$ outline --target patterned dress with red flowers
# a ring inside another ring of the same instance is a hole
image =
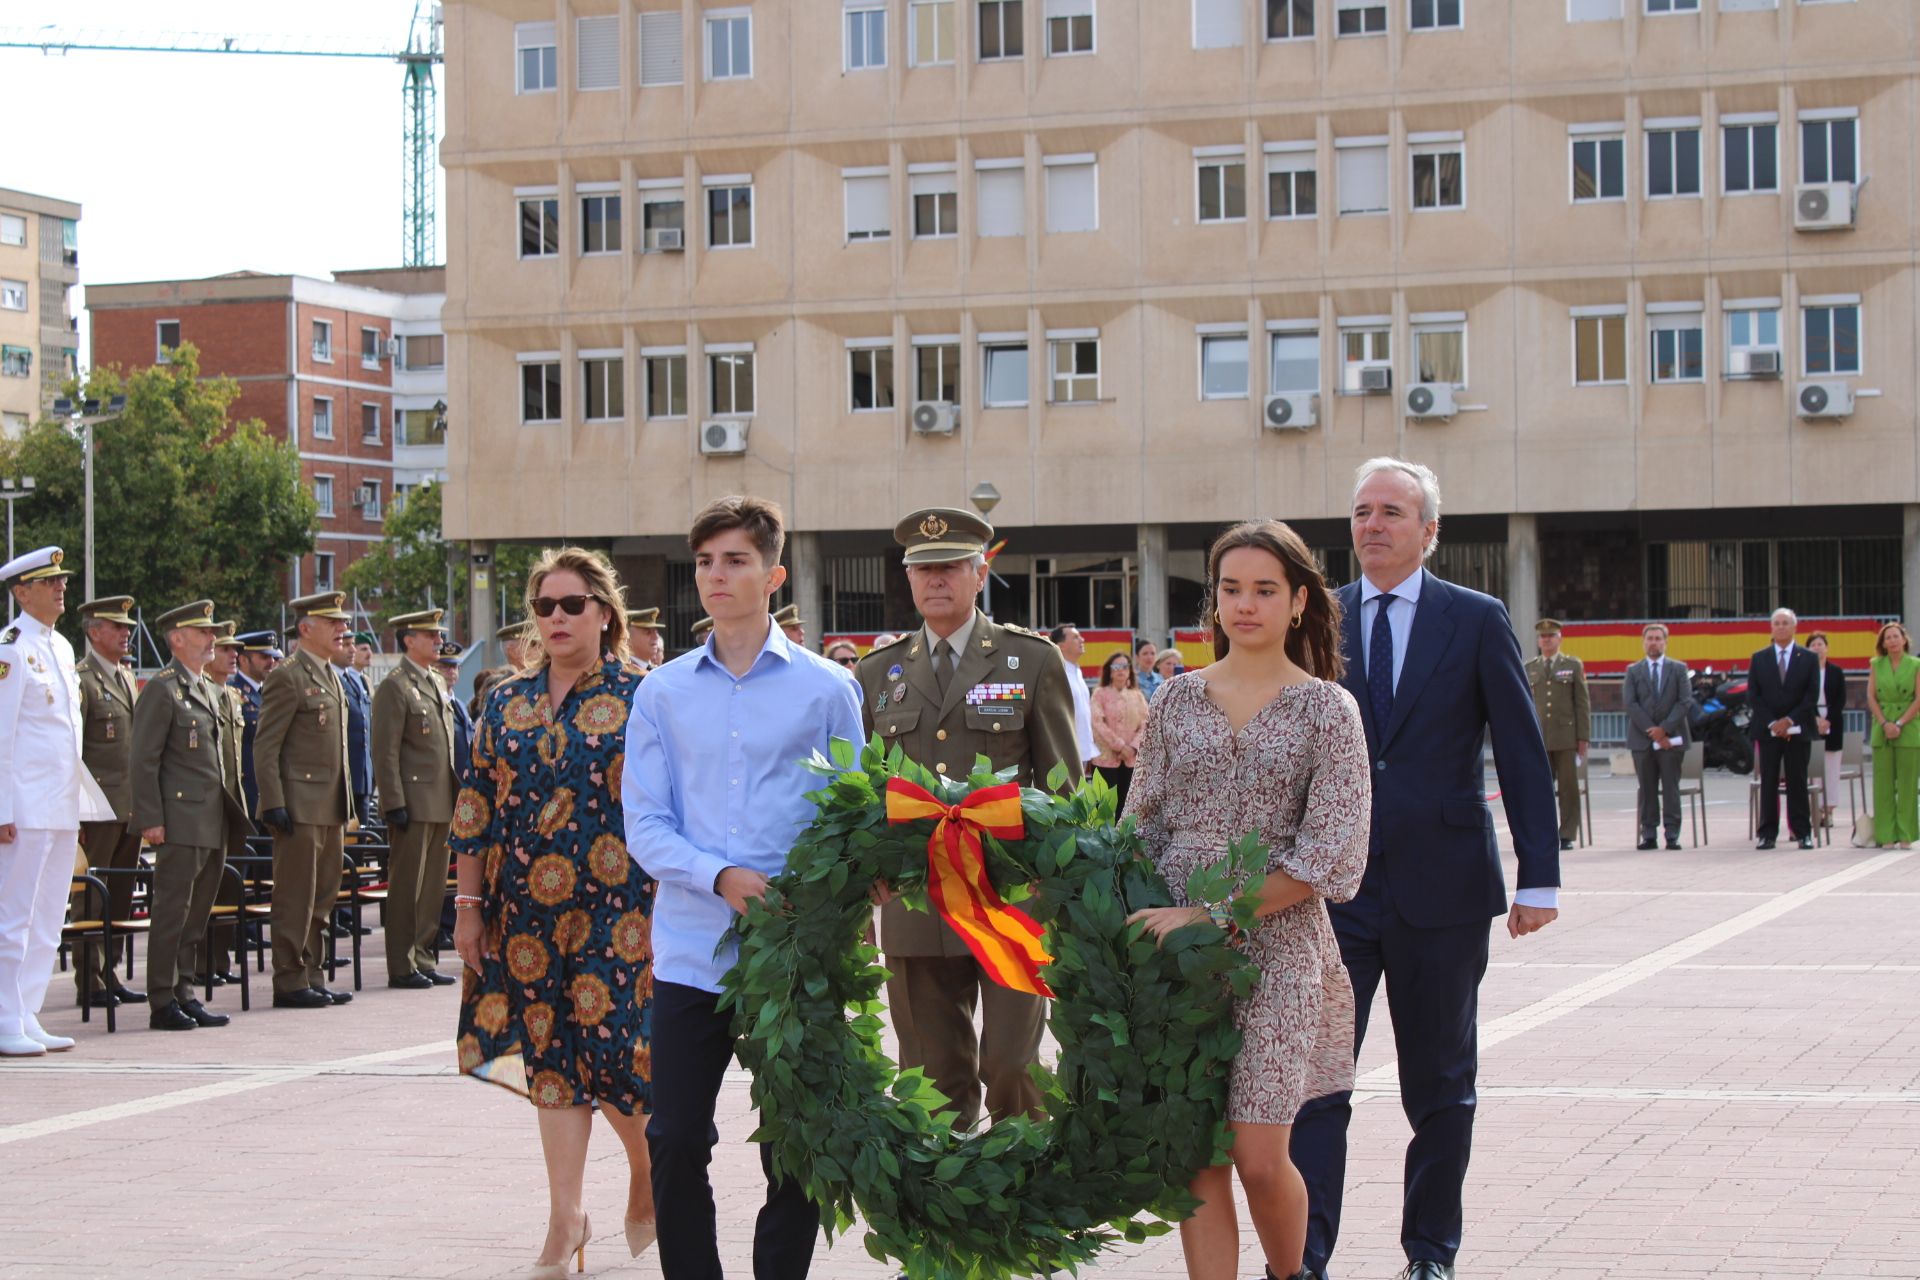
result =
[[[626,722],[642,674],[610,659],[576,683],[557,712],[548,705],[546,668],[509,678],[493,690],[474,733],[471,769],[456,803],[451,841],[455,853],[483,859],[483,970],[467,970],[457,1036],[461,1071],[527,1095],[537,1107],[565,1107],[597,1101],[630,1116],[650,1111],[651,914],[655,885],[627,854],[619,790]]]

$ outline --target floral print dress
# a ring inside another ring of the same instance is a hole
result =
[[[650,1110],[651,913],[655,886],[627,853],[619,792],[626,724],[642,673],[610,658],[578,680],[556,712],[549,704],[546,667],[509,678],[490,693],[473,741],[471,768],[456,802],[451,843],[456,854],[483,859],[483,969],[466,971],[458,1030],[459,1065],[463,1072],[527,1095],[536,1107],[567,1107],[596,1101],[630,1116]]]

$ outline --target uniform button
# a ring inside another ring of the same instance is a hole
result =
[[[898,729],[897,724],[890,723],[886,732],[890,735],[897,733]]]
[[[992,726],[992,730],[997,733],[1001,731],[1002,727],[1001,722],[995,721]]]
[[[939,741],[945,741],[948,736],[947,730],[941,729],[936,732],[936,739]]]
[[[948,772],[948,766],[943,762],[936,764],[936,771],[943,775]]]

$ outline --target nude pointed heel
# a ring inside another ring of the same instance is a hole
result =
[[[568,1270],[565,1259],[555,1263],[537,1263],[527,1272],[525,1280],[566,1280]],[[583,1215],[580,1240],[571,1251],[575,1273],[585,1273],[584,1252],[586,1244],[591,1237],[590,1221]]]
[[[657,1222],[653,1221],[642,1222],[628,1219],[624,1222],[626,1242],[633,1257],[637,1257],[654,1243],[657,1236]]]

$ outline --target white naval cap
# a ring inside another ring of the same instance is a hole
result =
[[[25,553],[0,566],[0,582],[9,585],[46,579],[71,576],[71,571],[62,567],[64,552],[57,546],[49,546]]]

